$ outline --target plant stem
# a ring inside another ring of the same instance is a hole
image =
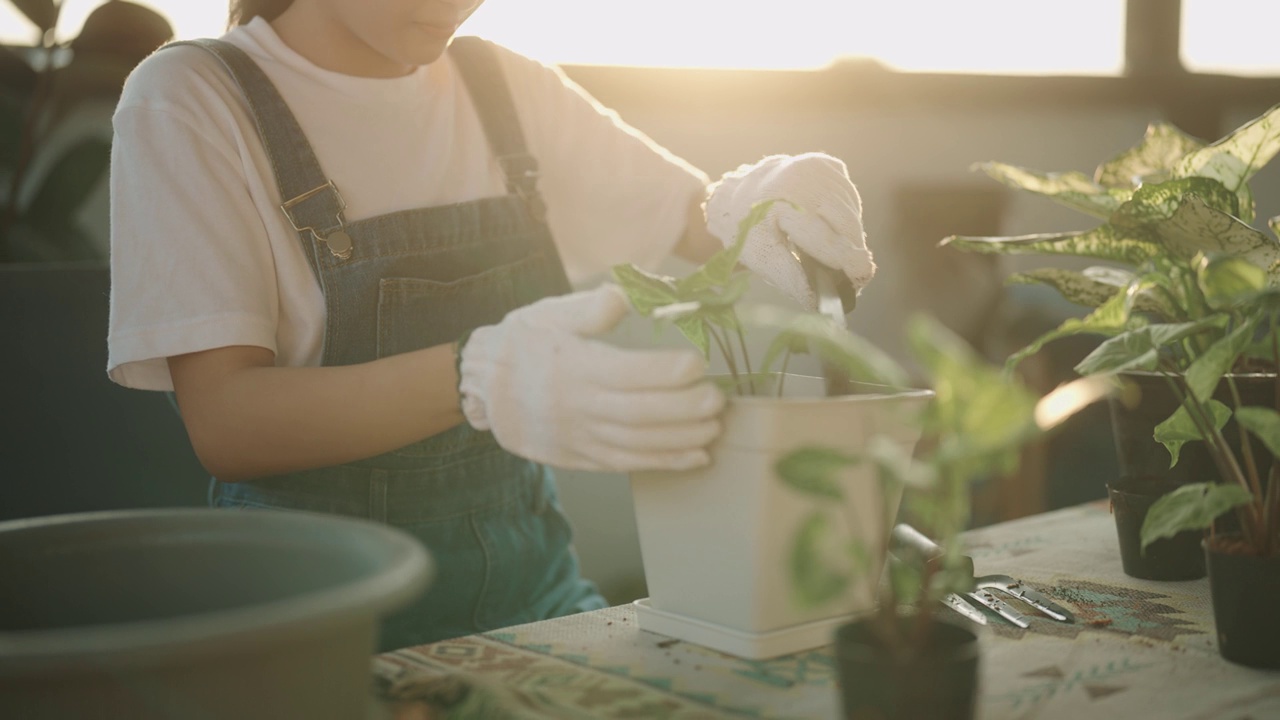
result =
[[[737,336],[748,378],[748,383],[752,396],[756,391],[754,381],[754,374],[743,332],[735,311],[732,308],[730,311],[733,323]]]
[[[727,366],[734,381],[735,392],[740,395],[744,394],[740,385],[741,381],[736,362],[731,349],[720,336],[716,328],[708,323],[706,326],[709,334],[715,341],[725,359]]]
[[[1250,434],[1245,428],[1241,426],[1239,432],[1242,454],[1250,485],[1255,498],[1264,498],[1263,490],[1255,459],[1252,452]],[[1237,411],[1244,405],[1233,377],[1226,375],[1227,384]]]
[[[783,397],[783,388],[790,359],[792,354],[790,348],[788,348],[785,354],[779,375],[776,397]]]
[[[1193,393],[1184,394],[1174,379],[1174,375],[1167,368],[1163,373],[1180,404],[1188,409],[1188,414],[1206,442],[1211,444],[1216,450],[1210,451],[1224,479],[1237,482],[1247,491],[1252,492],[1242,470],[1236,461],[1234,454],[1219,431],[1214,424],[1210,415]],[[1256,504],[1251,504],[1252,513],[1244,511],[1241,506],[1237,506],[1237,514],[1241,521],[1241,528],[1247,542],[1255,545],[1260,531]]]

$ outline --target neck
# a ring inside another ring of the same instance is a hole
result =
[[[283,42],[298,54],[322,69],[346,75],[375,78],[392,78],[408,75],[415,70],[415,66],[400,64],[380,53],[351,32],[346,26],[313,3],[295,2],[270,24]]]

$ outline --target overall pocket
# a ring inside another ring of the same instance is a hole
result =
[[[456,340],[465,332],[479,326],[497,323],[511,310],[518,306],[522,294],[518,288],[533,270],[541,255],[532,255],[515,262],[495,267],[480,273],[449,282],[405,277],[388,277],[380,280],[377,313],[377,354],[379,358],[426,348]]]

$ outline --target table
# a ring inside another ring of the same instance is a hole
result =
[[[1074,611],[1078,621],[1070,626],[1034,616],[1026,631],[995,620],[981,631],[982,658],[978,717],[985,719],[1150,718],[1193,720],[1259,720],[1280,717],[1280,672],[1253,670],[1225,662],[1217,653],[1207,581],[1159,582],[1129,578],[1121,570],[1114,524],[1104,501],[1060,510],[972,531],[964,536],[979,574],[1002,572],[1030,582]],[[470,696],[443,717],[508,717],[537,719],[624,718],[720,719],[725,718],[838,718],[839,708],[830,647],[765,661],[744,660],[638,629],[634,611],[627,605],[391,652],[375,657],[374,672],[386,684],[471,690]]]

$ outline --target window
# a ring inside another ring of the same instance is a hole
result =
[[[766,3],[737,0],[646,0],[637,3],[614,0],[487,0],[463,28],[463,32],[483,35],[530,56],[551,63],[679,67],[802,68],[823,67],[843,57],[870,57],[901,70],[1027,74],[1118,74],[1123,66],[1124,0],[794,0]],[[220,34],[225,26],[226,3],[185,0],[135,0],[157,9],[172,21],[178,38]],[[31,26],[6,3],[0,5],[0,42],[30,43],[35,37]],[[62,36],[73,36],[87,14],[103,0],[64,0]],[[1187,1],[1187,5],[1208,5],[1232,0]],[[1250,25],[1263,31],[1264,23]]]
[[[1276,49],[1275,29],[1280,26],[1280,3],[1275,0],[1182,0],[1181,58],[1184,64],[1190,71],[1246,75],[1280,75],[1280,57]]]
[[[784,3],[763,3],[734,0],[647,0],[641,3],[623,3],[612,0],[487,0],[464,29],[493,39],[527,55],[553,63],[661,66],[772,68],[820,67],[846,56],[871,57],[901,70],[1033,74],[1117,74],[1123,68],[1124,0],[1073,0],[1069,2],[1014,0],[794,0]]]

